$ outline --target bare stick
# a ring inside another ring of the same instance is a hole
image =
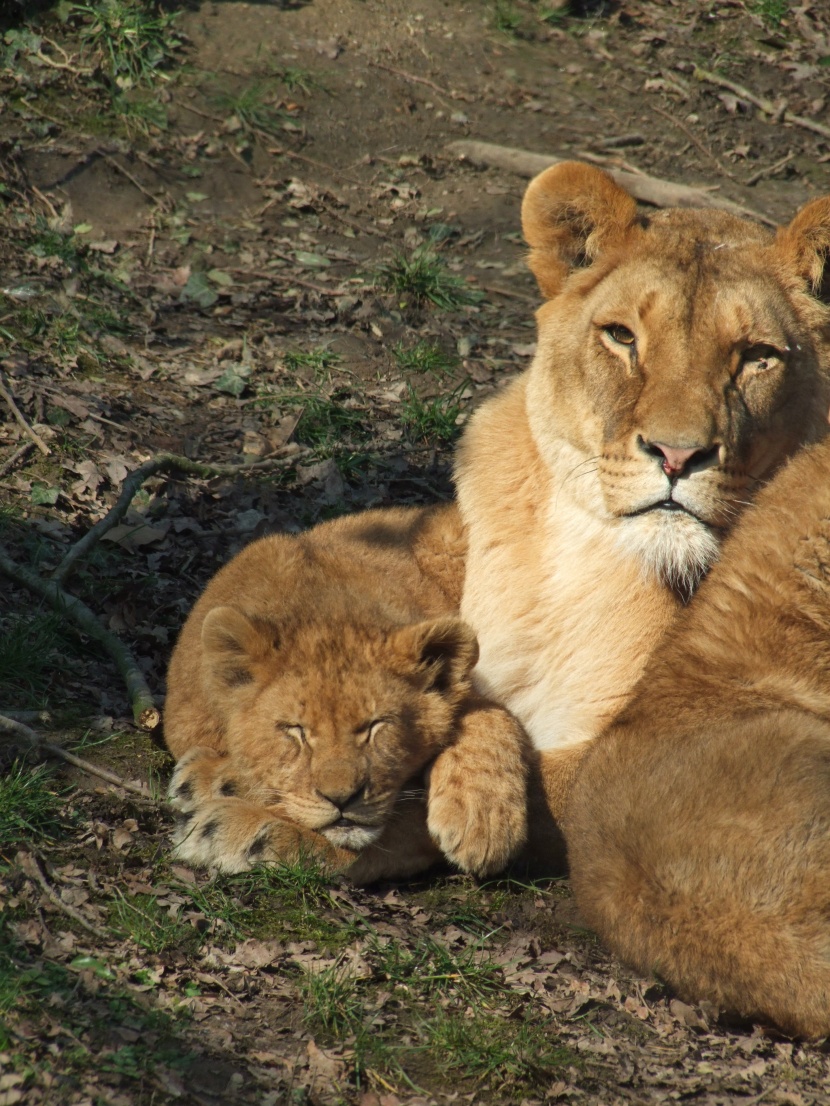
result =
[[[298,451],[287,457],[269,458],[263,461],[234,465],[207,465],[181,456],[170,454],[160,454],[150,459],[131,472],[124,480],[119,498],[109,512],[69,549],[52,575],[51,579],[58,587],[62,586],[78,561],[110,530],[122,520],[137,492],[146,480],[158,472],[179,471],[204,478],[219,476],[229,476],[276,467],[289,467],[302,454]]]
[[[643,174],[636,174],[609,167],[605,171],[620,185],[638,200],[660,207],[711,207],[728,211],[739,216],[752,218],[768,225],[775,225],[767,216],[717,195],[702,187],[691,187]],[[462,140],[449,143],[448,151],[473,163],[501,168],[525,177],[532,177],[549,167],[567,159],[476,141]]]
[[[49,456],[51,451],[41,438],[27,421],[20,411],[11,393],[5,385],[5,379],[2,373],[0,373],[0,394],[7,404],[17,422],[24,430],[44,456]]]
[[[796,115],[784,109],[769,99],[757,96],[743,86],[700,68],[695,68],[694,75],[697,80],[725,88],[732,92],[739,97],[753,104],[775,121],[780,121],[793,124],[812,131],[830,139],[830,128],[813,120]]]
[[[6,475],[14,469],[20,461],[24,459],[36,446],[33,441],[28,441],[18,448],[0,467],[0,478]]]
[[[33,752],[39,752],[62,760],[91,775],[98,777],[115,786],[122,788],[151,802],[156,802],[150,791],[142,785],[133,784],[107,769],[98,766],[66,750],[61,746],[46,741],[36,732],[9,714],[0,714],[0,730],[21,738],[28,743]],[[47,712],[34,712],[42,715]],[[12,712],[21,714],[29,712]]]
[[[793,160],[795,156],[794,152],[790,151],[786,156],[767,168],[760,169],[749,177],[745,182],[746,186],[752,186],[759,182],[762,178],[774,176],[777,173]]]
[[[158,203],[158,198],[150,192],[138,181],[136,177],[132,174],[113,157],[103,152],[101,156],[110,166],[122,175],[153,204]]]
[[[667,120],[687,137],[703,155],[715,165],[721,173],[730,179],[735,180],[734,175],[727,169],[710,149],[700,141],[691,129],[683,122],[675,118],[672,114],[657,106],[652,104],[651,109]]]
[[[160,721],[160,714],[143,674],[131,653],[117,637],[105,629],[92,610],[80,600],[64,591],[55,581],[45,579],[18,564],[0,546],[0,572],[31,591],[44,597],[57,609],[67,616],[81,630],[100,644],[113,660],[126,684],[135,722],[143,729],[151,730],[157,727]]]
[[[412,83],[417,83],[428,87],[441,96],[451,100],[453,97],[451,92],[442,88],[430,80],[378,62],[370,62],[369,64],[373,67],[390,73]]]
[[[90,922],[76,909],[63,901],[49,884],[41,868],[38,860],[32,853],[17,853],[17,860],[25,874],[31,879],[38,883],[52,903],[64,913],[85,929],[100,938],[107,939],[110,935],[99,927]]]

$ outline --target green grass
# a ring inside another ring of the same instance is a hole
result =
[[[0,703],[9,707],[34,708],[43,706],[52,682],[57,656],[66,652],[68,644],[65,621],[58,612],[41,612],[28,617],[14,616],[0,623]]]
[[[491,11],[492,24],[496,30],[509,35],[516,35],[523,23],[523,16],[510,0],[493,0]]]
[[[7,772],[0,776],[0,852],[20,847],[26,843],[51,838],[60,824],[60,814],[65,805],[65,798],[57,790],[50,770],[44,765],[31,766],[16,760]]]
[[[402,402],[400,412],[401,421],[408,437],[414,441],[433,445],[445,445],[453,441],[461,431],[456,421],[462,410],[461,395],[467,386],[466,380],[457,385],[451,392],[428,399],[421,399],[411,384],[407,384],[407,392]]]
[[[330,395],[319,392],[296,393],[278,397],[278,405],[290,411],[300,411],[300,417],[293,437],[301,444],[310,446],[322,455],[344,442],[365,440],[368,435],[363,412],[346,406],[345,401],[353,398],[349,392],[338,391]]]
[[[246,131],[257,130],[275,134],[282,122],[288,114],[274,106],[272,95],[265,86],[259,83],[254,83],[236,94],[224,93],[217,94],[212,98],[216,108],[228,116],[235,117]]]
[[[183,46],[183,39],[173,28],[178,13],[168,13],[151,0],[101,0],[96,4],[74,4],[69,13],[83,20],[80,36],[88,50],[122,91],[141,85],[152,85],[165,78],[164,70],[175,62]]]
[[[471,289],[464,279],[449,271],[443,258],[427,246],[419,246],[408,254],[396,253],[390,261],[378,267],[377,273],[380,284],[402,298],[405,304],[410,301],[417,305],[429,302],[444,310],[451,310],[481,301],[481,293]]]
[[[340,965],[322,969],[307,969],[301,985],[301,992],[304,1008],[304,1020],[314,1030],[320,1030],[335,1037],[343,1037],[358,1030],[365,1016],[365,1008],[358,991],[358,980]]]
[[[285,86],[289,93],[303,92],[308,95],[315,89],[321,89],[325,88],[314,76],[310,70],[293,67],[274,67],[271,74]]]
[[[283,362],[287,370],[294,372],[300,372],[311,370],[317,382],[321,383],[330,381],[332,368],[339,363],[340,359],[338,355],[323,346],[315,350],[309,351],[296,350],[284,352],[283,357]]]
[[[109,924],[120,933],[151,953],[158,954],[175,948],[192,949],[198,941],[198,935],[195,929],[169,916],[167,910],[159,904],[155,896],[146,894],[126,895],[121,894],[109,907]]]
[[[473,946],[456,953],[428,935],[412,945],[405,945],[393,940],[383,945],[376,939],[369,944],[369,957],[376,972],[394,987],[403,987],[426,998],[453,992],[471,1002],[502,990],[501,972],[481,948]]]
[[[789,13],[791,6],[789,0],[756,0],[751,6],[752,11],[759,15],[765,23],[774,28],[778,28]]]
[[[406,373],[427,375],[442,382],[452,375],[458,364],[457,357],[447,354],[437,345],[424,341],[419,341],[409,347],[401,343],[396,344],[392,351],[399,368]]]
[[[556,1044],[552,1025],[542,1027],[476,1010],[472,1018],[460,1013],[439,1011],[436,1016],[421,1026],[426,1046],[444,1074],[461,1074],[493,1089],[509,1086],[513,1093],[522,1088],[530,1089],[551,1081],[562,1068],[575,1062],[576,1057],[570,1050]]]

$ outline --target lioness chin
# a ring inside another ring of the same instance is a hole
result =
[[[708,999],[734,1012],[772,1022],[788,1033],[813,1037],[830,1035],[830,440],[797,455],[758,496],[727,541],[720,560],[645,671],[632,700],[615,725],[597,740],[584,759],[564,821],[574,890],[583,917],[618,954],[644,972],[656,972],[689,1000]]]
[[[723,538],[748,500],[791,453],[826,434],[830,392],[828,313],[821,299],[824,258],[830,236],[830,198],[813,201],[777,233],[721,212],[673,210],[639,214],[633,199],[600,170],[569,162],[549,169],[530,184],[523,203],[523,229],[531,249],[529,261],[546,301],[538,312],[538,346],[530,369],[477,411],[464,434],[457,461],[458,502],[469,540],[461,615],[476,630],[481,653],[474,680],[480,692],[509,708],[524,725],[537,749],[542,803],[530,826],[561,815],[585,746],[622,710],[656,645],[716,558]]]

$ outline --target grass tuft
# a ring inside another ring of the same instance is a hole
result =
[[[421,340],[408,349],[402,342],[393,347],[393,354],[398,365],[402,371],[408,373],[425,374],[439,381],[443,381],[452,375],[458,364],[458,359],[445,353],[439,346]]]
[[[53,777],[49,769],[43,765],[31,766],[16,760],[5,775],[0,776],[0,851],[22,846],[25,842],[51,838],[60,823],[60,813],[64,805],[64,799],[55,789]]]
[[[121,894],[110,906],[110,924],[121,933],[149,952],[157,954],[173,948],[192,947],[198,938],[195,930],[170,916],[166,909],[159,904],[155,896],[146,894],[127,896]]]
[[[407,434],[411,440],[429,444],[444,445],[453,441],[459,434],[458,418],[462,410],[461,396],[468,384],[465,379],[449,393],[429,399],[420,398],[410,382],[407,386],[407,392],[401,404],[401,420]]]
[[[427,246],[419,246],[408,254],[396,253],[391,261],[380,266],[377,271],[380,282],[383,286],[403,297],[409,297],[418,305],[429,302],[444,310],[450,310],[479,302],[483,296],[478,291],[471,289],[464,279],[450,272],[442,258]]]
[[[183,38],[175,32],[173,25],[178,13],[167,13],[151,0],[101,0],[96,5],[76,4],[70,10],[70,14],[80,16],[86,23],[79,34],[87,46],[100,60],[100,64],[122,91],[140,85],[151,85],[164,78],[163,70],[174,61],[183,44]]]

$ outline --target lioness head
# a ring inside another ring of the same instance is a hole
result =
[[[799,445],[824,435],[830,403],[830,310],[825,306],[824,263],[830,244],[830,197],[811,202],[778,234],[723,212],[671,210],[639,215],[634,200],[601,171],[573,162],[545,170],[527,189],[522,214],[531,267],[548,302],[538,311],[539,341],[528,387],[528,414],[537,446],[554,469],[566,468],[572,492],[587,510],[615,526],[621,547],[639,557],[645,568],[681,591],[689,591],[716,556],[720,539],[753,488]]]
[[[458,707],[468,691],[479,650],[472,630],[455,617],[390,628],[331,621],[321,633],[320,620],[276,625],[251,619],[235,608],[224,606],[210,610],[202,627],[203,669],[208,697],[225,723],[228,748],[250,796],[292,822],[323,833],[334,845],[360,851],[379,837],[403,787],[450,742]]]

